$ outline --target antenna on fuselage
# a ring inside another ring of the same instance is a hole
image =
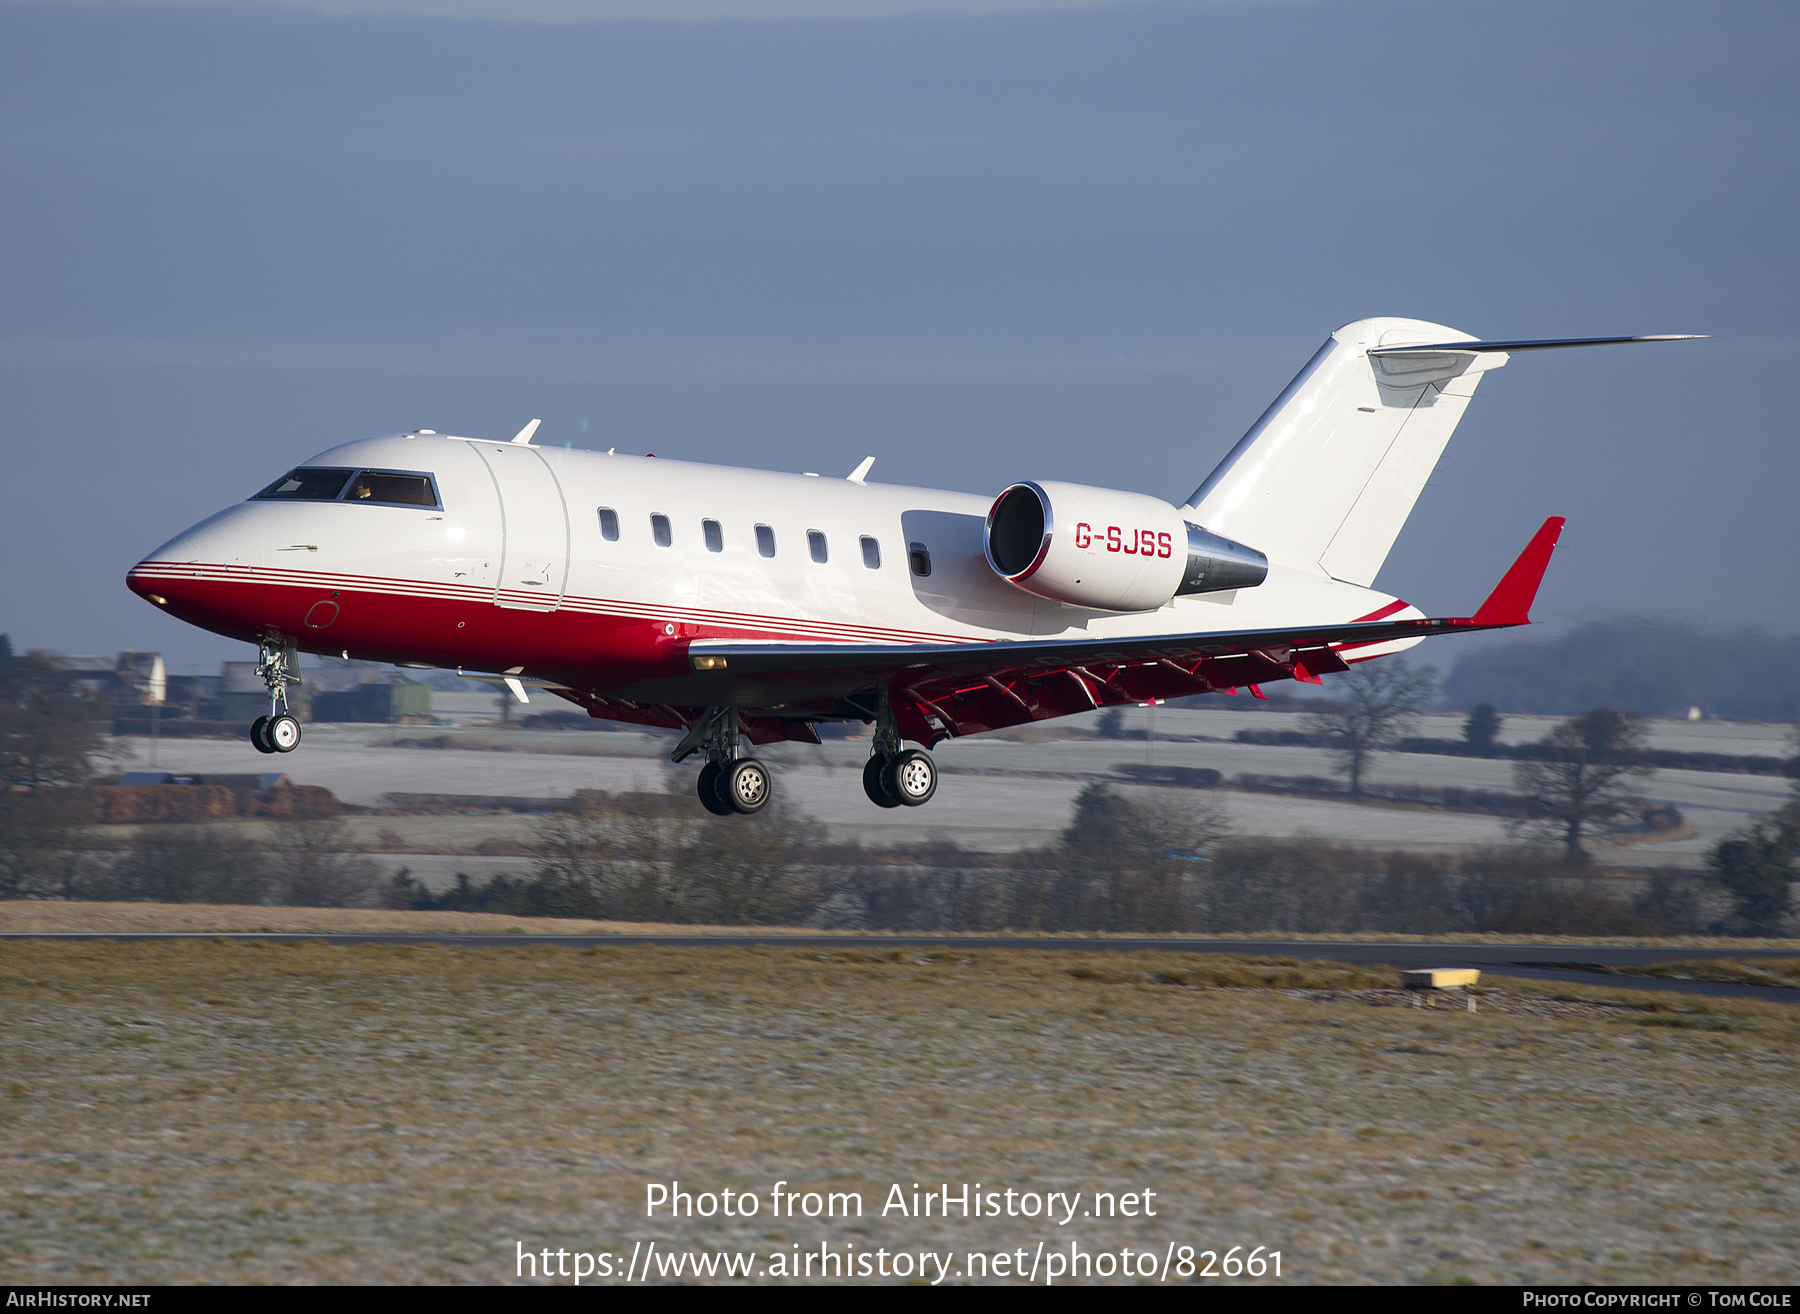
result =
[[[533,436],[541,424],[541,420],[533,418],[510,442],[514,444],[529,445]]]
[[[874,456],[868,456],[857,466],[853,472],[846,477],[848,481],[863,484],[876,459]]]

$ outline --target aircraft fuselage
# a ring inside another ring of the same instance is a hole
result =
[[[1276,564],[1260,588],[1182,598],[1154,611],[1120,614],[1077,608],[1033,595],[999,578],[985,556],[983,526],[992,499],[978,495],[417,433],[356,441],[322,452],[300,468],[429,476],[435,505],[255,497],[210,517],[158,549],[129,573],[128,585],[174,617],[249,643],[280,637],[302,652],[480,671],[515,671],[640,702],[768,707],[812,701],[820,713],[850,679],[822,675],[808,688],[695,673],[689,644],[719,639],[858,644],[971,643],[1055,637],[1091,639],[1347,621],[1390,607],[1391,596]],[[1122,526],[1114,550],[1135,546],[1133,526]]]

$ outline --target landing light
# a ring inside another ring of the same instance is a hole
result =
[[[693,655],[692,662],[694,669],[698,671],[711,671],[727,669],[728,662],[726,657],[709,655]]]
[[[167,606],[167,599],[160,595],[152,594],[147,595],[147,599],[154,604],[160,606]]]

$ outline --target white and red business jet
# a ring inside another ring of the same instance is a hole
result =
[[[863,787],[877,806],[920,805],[934,794],[938,773],[927,752],[903,747],[1113,705],[1320,677],[1440,633],[1523,625],[1564,521],[1549,518],[1472,617],[1435,620],[1370,587],[1483,374],[1522,351],[1675,337],[1481,341],[1438,324],[1380,317],[1340,328],[1183,505],[1132,492],[1039,481],[1017,482],[994,498],[866,483],[872,457],[843,480],[532,446],[536,420],[510,442],[457,438],[425,430],[338,445],[170,541],[129,572],[128,587],[173,616],[258,646],[271,709],[250,731],[262,752],[291,752],[302,735],[285,702],[298,651],[481,672],[523,700],[529,683],[602,717],[681,731],[673,760],[705,752],[697,792],[713,813],[757,812],[772,792],[769,770],[742,747],[784,740],[819,743],[815,723],[856,719],[876,727]]]

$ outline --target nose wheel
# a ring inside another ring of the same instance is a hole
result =
[[[270,710],[268,715],[259,717],[252,724],[249,734],[251,744],[261,753],[268,754],[292,752],[299,744],[302,737],[300,722],[288,711],[287,686],[301,681],[290,673],[297,657],[294,651],[279,640],[265,639],[259,646],[258,672],[269,692]]]
[[[302,737],[301,725],[293,716],[284,713],[273,717],[264,716],[256,719],[250,730],[250,742],[260,753],[271,754],[291,752],[299,745]]]

